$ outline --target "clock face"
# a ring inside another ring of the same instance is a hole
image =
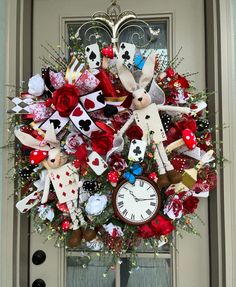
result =
[[[146,178],[141,176],[137,177],[134,184],[132,184],[127,181],[123,181],[116,189],[113,194],[112,203],[116,214],[120,219],[128,224],[133,225],[141,225],[146,223],[150,221],[157,215],[160,205],[161,201],[159,191],[155,184]]]

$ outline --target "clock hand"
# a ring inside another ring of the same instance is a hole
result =
[[[153,198],[147,198],[149,199],[141,198],[136,198],[137,201],[146,201],[153,200]]]

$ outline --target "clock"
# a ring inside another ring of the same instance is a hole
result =
[[[137,176],[134,184],[132,184],[128,181],[124,180],[117,186],[113,193],[112,198],[112,203],[115,214],[119,217],[120,221],[121,220],[129,225],[140,225],[145,224],[151,221],[157,214],[160,208],[161,198],[159,190],[155,183],[151,181],[147,178],[143,176]]]

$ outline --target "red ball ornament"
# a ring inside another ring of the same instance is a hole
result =
[[[70,229],[70,221],[66,219],[64,220],[63,221],[61,225],[63,231],[66,232]]]
[[[157,180],[157,173],[155,172],[153,172],[149,174],[148,177],[149,179],[154,181]]]
[[[104,47],[102,50],[102,55],[108,58],[113,59],[114,58],[114,54],[113,47],[111,46],[107,46],[109,47]]]

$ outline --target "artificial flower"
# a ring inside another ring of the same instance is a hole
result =
[[[171,233],[175,228],[175,226],[170,222],[172,221],[163,216],[159,215],[157,215],[157,218],[151,221],[151,225],[153,229],[154,227],[155,233],[155,234],[159,236],[163,235],[167,235]]]
[[[82,144],[76,148],[75,156],[77,160],[78,160],[85,163],[87,161],[88,153],[87,149],[86,144]]]
[[[113,169],[118,172],[123,171],[127,168],[127,164],[125,160],[120,154],[116,153],[115,153],[111,155],[108,162],[109,166]]]
[[[94,251],[98,251],[102,249],[104,245],[102,241],[97,239],[92,239],[94,240],[88,241],[86,242],[86,246],[90,249]]]
[[[193,196],[190,196],[186,198],[183,202],[183,213],[186,214],[192,213],[197,209],[199,201],[199,199]]]
[[[59,90],[54,91],[52,98],[52,102],[55,108],[59,113],[60,116],[63,117],[68,117],[73,110],[75,108],[79,101],[79,92],[77,88],[73,85],[69,84],[65,84],[65,85],[58,89]]]
[[[43,78],[38,74],[32,77],[31,77],[28,83],[28,93],[36,97],[41,96],[43,93],[45,88],[45,84]]]
[[[165,206],[164,209],[164,214],[166,214],[169,218],[175,220],[173,219],[178,219],[182,217],[183,213],[183,206],[182,202],[179,198],[178,195],[174,195],[176,196],[170,198],[168,202]]]
[[[70,154],[74,154],[76,152],[76,148],[81,145],[82,145],[84,141],[83,140],[81,136],[76,132],[72,132],[69,134],[68,135],[66,139],[66,143],[64,147],[67,153]]]
[[[37,209],[39,216],[42,220],[46,220],[46,219],[50,221],[51,223],[54,217],[54,209],[49,205],[40,205]]]
[[[127,137],[131,140],[135,139],[140,140],[141,140],[143,136],[143,132],[141,128],[137,125],[133,125],[129,127],[126,132]]]
[[[96,215],[94,216],[101,214],[105,208],[107,204],[107,197],[104,195],[94,194],[89,198],[85,209],[88,214],[91,215]]]
[[[91,144],[92,150],[96,152],[101,155],[106,155],[109,150],[113,147],[113,141],[114,137],[113,134],[104,132],[97,131],[92,133],[91,140],[92,141]]]
[[[108,225],[104,224],[103,226],[104,228],[110,235],[110,236],[114,238],[123,236],[124,234],[121,228],[121,227],[114,225],[111,223],[107,224]]]
[[[155,236],[155,231],[152,227],[152,226],[147,224],[145,225],[139,226],[138,229],[138,235],[143,238],[149,238]]]

